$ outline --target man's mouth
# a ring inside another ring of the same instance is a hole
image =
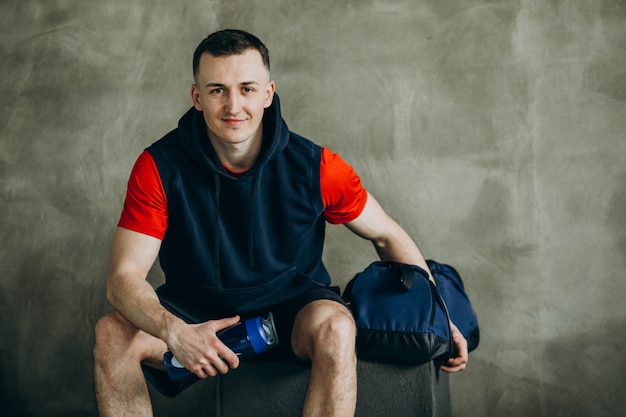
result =
[[[229,118],[225,118],[223,119],[222,119],[225,124],[232,126],[239,126],[244,123],[247,119],[241,119]]]

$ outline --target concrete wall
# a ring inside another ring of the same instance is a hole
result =
[[[414,237],[427,256],[454,264],[462,272],[480,318],[484,337],[466,372],[450,378],[455,416],[613,416],[623,412],[622,394],[626,385],[625,273],[626,251],[626,0],[404,0],[138,1],[6,0],[0,1],[0,271],[0,391],[2,415],[29,416],[89,416],[95,414],[91,369],[92,327],[98,316],[109,308],[103,296],[109,243],[120,211],[129,170],[140,151],[173,127],[190,104],[191,53],[206,34],[226,26],[251,30],[266,42],[272,54],[273,72],[291,129],[341,153],[359,172],[366,186]],[[326,261],[339,285],[375,258],[373,250],[339,226],[329,228]]]

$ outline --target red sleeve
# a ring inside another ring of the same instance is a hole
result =
[[[320,177],[322,197],[325,209],[324,214],[327,221],[332,224],[341,224],[349,222],[357,218],[361,213],[367,201],[367,191],[362,185],[360,179],[352,167],[345,162],[338,154],[332,152],[324,147],[322,150]]]
[[[137,160],[132,170],[128,183],[126,198],[118,226],[155,237],[162,240],[167,226],[168,213],[165,193],[158,170],[151,155],[145,150]]]

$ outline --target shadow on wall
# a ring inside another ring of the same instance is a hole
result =
[[[0,304],[5,315],[0,322],[0,333],[7,336],[0,344],[0,414],[4,416],[21,417],[96,416],[92,369],[93,323],[95,323],[95,306],[99,303],[92,301],[103,297],[91,297],[95,292],[73,287],[68,291],[43,284],[35,293],[28,284],[19,289],[8,292],[0,289]],[[36,269],[39,263],[31,261],[35,268],[22,267],[23,271],[30,270],[32,274],[23,272],[19,275],[40,282],[53,281],[54,277]],[[59,305],[53,305],[49,300],[57,300]],[[42,262],[40,268],[44,268],[46,263]]]
[[[20,391],[15,382],[17,381],[16,356],[16,350],[7,348],[11,345],[9,343],[8,346],[1,345],[0,352],[0,375],[3,375],[0,379],[0,399],[5,399],[1,402],[5,404],[5,400],[9,401],[9,412],[12,407],[10,404],[19,403],[24,403],[25,399],[20,397]],[[0,320],[0,334],[5,335],[16,335],[18,324],[17,320],[3,320]],[[9,301],[5,295],[4,288],[0,293],[0,305],[7,306]]]
[[[620,174],[615,183],[619,185],[615,191],[607,206],[607,217],[606,222],[607,228],[614,238],[621,255],[626,260],[626,227],[623,226],[626,225],[626,170],[620,173]]]
[[[561,337],[550,342],[532,344],[533,335],[528,334],[529,346],[501,346],[495,354],[492,348],[488,357],[483,354],[489,343],[499,343],[487,333],[483,344],[470,360],[470,373],[453,377],[451,382],[460,377],[477,383],[472,397],[461,398],[453,409],[454,415],[523,417],[532,416],[567,417],[610,417],[623,415],[623,388],[626,384],[626,363],[623,359],[626,355],[626,329],[622,321],[614,320],[590,329],[572,329],[569,337]],[[517,372],[509,372],[515,361],[519,362]]]
[[[626,329],[623,321],[600,322],[600,320],[589,320],[599,324],[594,328],[573,330],[570,337],[555,340],[547,345],[543,362],[546,366],[545,386],[543,390],[545,409],[541,415],[552,416],[584,417],[593,416],[617,416],[624,413],[623,390],[626,385],[626,343]],[[578,378],[572,382],[572,374],[577,374]]]

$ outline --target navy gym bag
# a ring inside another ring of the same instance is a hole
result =
[[[360,359],[373,361],[421,364],[434,360],[442,362],[456,354],[449,323],[451,319],[466,338],[470,337],[468,344],[472,350],[478,345],[478,325],[475,314],[464,291],[463,284],[453,268],[433,261],[428,263],[435,280],[439,283],[439,288],[429,280],[427,272],[417,266],[385,261],[372,262],[363,272],[357,274],[347,285],[342,296],[349,305],[355,318],[357,329],[357,354]],[[451,317],[447,305],[454,305],[453,312],[461,315]]]

